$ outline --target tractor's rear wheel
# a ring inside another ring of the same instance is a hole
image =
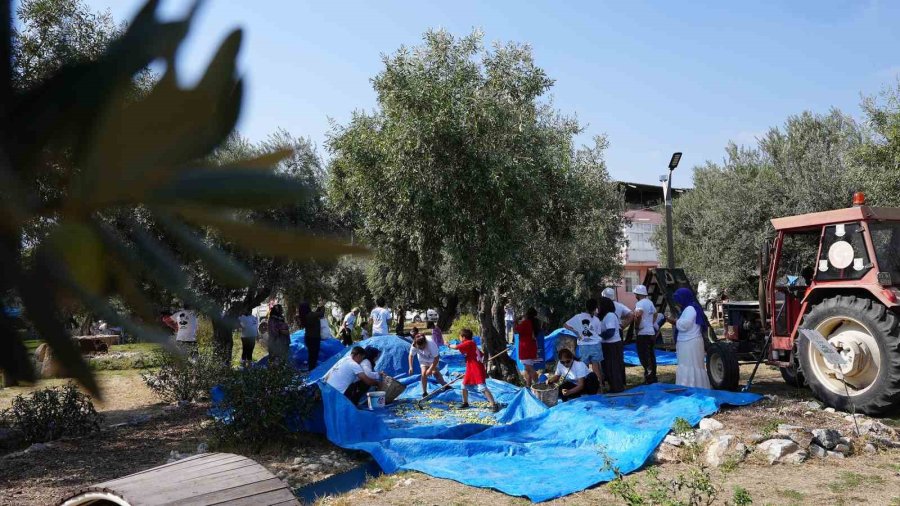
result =
[[[897,411],[900,406],[900,318],[881,304],[872,300],[853,296],[837,296],[821,301],[804,318],[801,327],[818,330],[842,355],[848,363],[838,368],[827,363],[819,352],[805,339],[800,339],[798,346],[801,370],[810,388],[817,397],[828,405],[847,412],[855,405],[856,410],[871,415],[883,415]],[[843,375],[844,383],[838,376]]]
[[[722,341],[718,341],[708,345],[706,350],[707,356],[707,372],[712,388],[720,390],[737,390],[740,377],[740,370],[737,356],[730,344]]]

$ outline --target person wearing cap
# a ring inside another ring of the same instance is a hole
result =
[[[622,329],[631,324],[633,317],[631,309],[616,300],[616,296],[615,289],[611,287],[607,287],[601,292],[602,297],[606,297],[612,301],[615,308],[615,314],[619,321]]]
[[[638,285],[633,288],[633,293],[638,299],[633,313],[637,328],[636,346],[639,359],[644,371],[644,384],[657,383],[657,370],[655,353],[656,329],[656,306],[649,300],[647,288],[643,285]]]

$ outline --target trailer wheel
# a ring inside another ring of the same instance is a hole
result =
[[[730,344],[719,341],[710,344],[707,348],[707,372],[712,388],[720,390],[737,390],[740,376],[740,371],[737,356]]]
[[[878,302],[853,296],[838,296],[821,301],[805,316],[801,327],[817,330],[832,344],[836,347],[848,362],[838,370],[827,363],[813,346],[805,339],[800,339],[798,346],[801,369],[813,393],[827,405],[843,411],[850,411],[852,402],[858,411],[871,415],[887,415],[900,409],[900,318]],[[838,371],[843,374],[847,387],[837,376]]]

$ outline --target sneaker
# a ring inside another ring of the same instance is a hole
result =
[[[422,396],[421,396],[423,399],[427,397],[429,395],[428,392],[423,392]]]
[[[491,411],[494,413],[496,413],[500,411],[500,406],[497,404],[493,404],[491,407]]]
[[[462,403],[459,405],[459,409],[465,409],[469,408],[469,404],[467,403]]]

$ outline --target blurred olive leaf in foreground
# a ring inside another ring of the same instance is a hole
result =
[[[189,289],[180,260],[166,240],[145,225],[150,222],[183,251],[200,260],[224,285],[246,286],[253,274],[228,255],[204,242],[196,227],[210,228],[242,248],[264,254],[300,259],[330,257],[363,252],[334,239],[304,235],[301,231],[266,228],[229,217],[230,208],[274,208],[301,200],[306,190],[301,183],[270,170],[291,151],[282,151],[218,167],[203,162],[233,131],[241,106],[243,83],[236,73],[235,60],[241,44],[240,30],[226,36],[199,82],[192,89],[178,86],[176,52],[189,31],[195,8],[183,19],[164,23],[155,17],[158,1],[151,0],[143,7],[126,30],[95,60],[67,64],[25,90],[15,89],[9,63],[13,52],[12,1],[3,2],[2,56],[7,63],[0,72],[0,137],[0,295],[18,298],[38,335],[47,342],[64,369],[95,395],[99,387],[64,325],[62,315],[68,305],[79,304],[111,323],[146,338],[162,341],[168,337],[155,328],[152,302],[142,291],[142,279],[149,279],[216,318],[215,305]],[[34,380],[34,373],[12,316],[0,313],[0,366],[11,380]],[[69,160],[54,199],[40,199],[41,175],[61,166],[52,166],[50,153],[64,153]],[[166,72],[144,93],[133,94],[133,79],[154,61],[165,61]],[[49,230],[39,241],[25,240],[25,228],[39,221]],[[108,302],[113,295],[121,299],[134,311],[134,317],[124,317]]]

